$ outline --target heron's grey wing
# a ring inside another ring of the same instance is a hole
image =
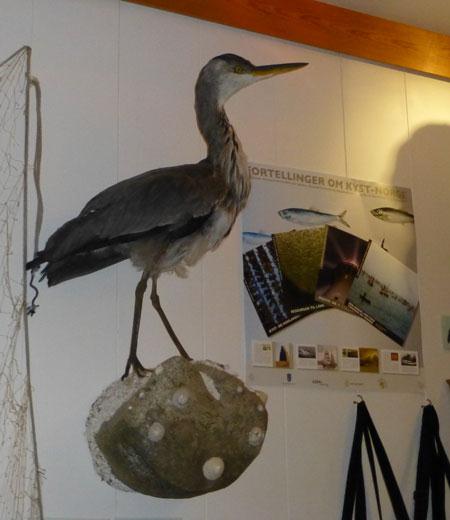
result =
[[[49,239],[46,246],[47,258],[55,260],[77,252],[102,246],[106,244],[132,240],[153,230],[164,229],[175,232],[187,225],[194,219],[205,217],[210,214],[223,195],[225,187],[223,181],[213,175],[213,170],[208,160],[199,163],[178,166],[154,170],[120,182],[102,191],[87,203],[78,217],[69,221],[56,231]]]

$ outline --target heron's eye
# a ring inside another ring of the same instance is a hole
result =
[[[241,74],[245,72],[244,71],[243,67],[239,66],[235,66],[233,70],[233,72],[237,74]]]

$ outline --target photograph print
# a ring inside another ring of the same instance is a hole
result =
[[[405,342],[414,319],[418,303],[417,274],[376,244],[372,243],[367,254],[362,270],[354,281],[348,296],[349,307],[367,320],[398,344],[403,345]]]
[[[348,295],[353,282],[360,269],[370,242],[338,228],[328,226],[322,265],[318,277],[316,291],[316,299],[318,300],[347,310],[346,304]]]

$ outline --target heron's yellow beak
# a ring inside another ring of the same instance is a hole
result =
[[[308,65],[308,63],[287,63],[285,64],[276,64],[272,65],[256,66],[252,72],[252,75],[258,77],[271,76],[272,76],[289,72],[302,68]]]

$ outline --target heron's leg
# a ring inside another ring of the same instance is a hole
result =
[[[144,271],[141,278],[136,287],[135,294],[135,299],[133,323],[129,356],[126,365],[125,371],[122,377],[122,380],[127,377],[132,367],[139,377],[143,377],[148,372],[137,358],[137,349],[142,307],[143,297],[147,288],[147,282],[150,274]]]
[[[180,355],[189,360],[191,360],[190,356],[187,353],[176,335],[165,314],[161,306],[159,296],[157,293],[157,276],[152,276],[152,282],[151,301],[155,309],[158,313],[168,333],[178,350]]]

